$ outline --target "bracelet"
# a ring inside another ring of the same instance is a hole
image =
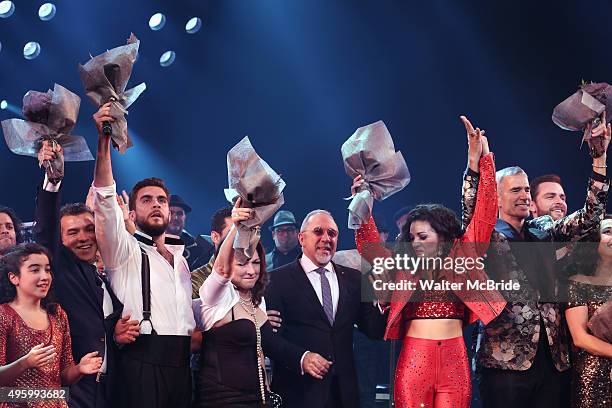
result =
[[[597,168],[607,168],[607,164],[602,165],[604,166],[600,166],[593,164],[592,163],[592,167]]]

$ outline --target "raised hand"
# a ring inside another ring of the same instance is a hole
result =
[[[242,198],[239,196],[232,210],[231,215],[232,223],[237,227],[240,222],[248,220],[254,217],[254,210],[249,208],[241,208],[242,202]]]
[[[467,133],[468,145],[468,165],[473,171],[478,172],[478,168],[480,157],[488,153],[488,142],[486,145],[487,150],[485,154],[483,142],[485,131],[478,128],[475,129],[469,120],[466,116],[460,116],[460,118],[463,123]]]
[[[365,180],[364,180],[362,175],[358,175],[353,179],[353,183],[351,187],[351,194],[352,196],[356,195],[363,184],[364,184]]]
[[[102,364],[102,357],[97,357],[98,353],[96,350],[83,356],[80,361],[77,367],[80,374],[84,375],[93,374],[97,373],[100,369]]]
[[[128,314],[117,321],[115,326],[114,333],[115,341],[119,344],[128,344],[134,342],[140,333],[140,328],[138,320],[130,320],[130,315]]]
[[[588,140],[591,156],[595,159],[606,155],[610,142],[612,132],[610,124],[606,124],[606,112],[604,111],[601,116],[601,122],[597,127],[593,128],[591,123],[588,124],[584,134],[590,131],[591,136]]]
[[[103,122],[107,121],[114,122],[115,120],[110,114],[112,102],[108,102],[100,107],[98,111],[92,116],[96,124],[97,129],[100,136],[103,136]]]
[[[23,357],[22,356],[26,368],[41,368],[46,365],[52,362],[57,355],[57,354],[53,345],[42,347],[45,345],[41,343],[35,346]]]
[[[305,373],[307,373],[313,377],[322,380],[324,375],[327,373],[332,363],[316,353],[311,352],[307,352],[304,357],[302,364],[302,368]]]
[[[124,189],[121,194],[122,195],[116,194],[117,202],[122,212],[124,223],[128,232],[132,235],[136,232],[136,227],[134,221],[130,218],[129,213],[130,212],[129,207],[129,196]]]
[[[44,140],[38,154],[39,167],[44,167],[48,178],[51,180],[58,181],[64,178],[64,155],[62,146],[51,140]]]

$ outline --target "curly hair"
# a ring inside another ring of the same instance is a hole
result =
[[[410,228],[412,223],[416,221],[425,221],[429,223],[434,231],[439,235],[442,246],[442,256],[448,255],[455,239],[462,235],[461,224],[457,216],[454,211],[440,204],[422,204],[417,206],[409,212],[407,219],[397,239],[397,243],[410,242],[413,240],[410,235]]]
[[[16,243],[18,244],[22,243],[24,239],[23,232],[23,227],[22,222],[13,209],[5,206],[0,206],[0,212],[8,215],[12,222],[15,230],[16,238]]]
[[[570,254],[570,259],[565,271],[565,276],[568,277],[575,275],[594,275],[600,258],[598,251],[601,238],[600,228],[597,228],[588,235],[575,244],[574,248]],[[607,214],[603,219],[612,219],[612,214]]]
[[[266,254],[264,248],[260,240],[256,247],[256,251],[259,256],[260,264],[260,273],[258,278],[255,284],[252,289],[252,300],[255,306],[258,306],[261,302],[265,292],[267,286],[269,282],[269,275],[267,271],[265,258]],[[215,258],[217,257],[221,248],[220,244],[215,253]]]
[[[5,255],[0,260],[0,304],[4,303],[8,303],[14,300],[17,295],[16,287],[10,281],[8,275],[12,273],[19,276],[21,267],[25,261],[30,255],[37,254],[45,255],[51,263],[52,258],[50,252],[42,245],[34,243],[22,243],[14,247]],[[50,314],[55,314],[57,310],[57,304],[51,290],[41,302],[42,307]]]

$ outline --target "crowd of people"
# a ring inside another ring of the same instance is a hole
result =
[[[459,283],[471,279],[515,280],[522,290],[404,290],[364,300],[370,270],[357,270],[337,255],[339,228],[331,212],[315,208],[299,223],[291,211],[278,210],[270,228],[275,247],[266,253],[260,241],[245,262],[235,256],[234,242],[241,223],[254,218],[254,209],[244,205],[241,198],[213,213],[209,236],[188,234],[185,219],[193,208],[155,176],[137,182],[129,194],[118,192],[112,166],[110,136],[103,131],[104,123],[115,121],[108,103],[93,116],[99,133],[92,186],[85,202],[61,205],[62,180],[43,172],[37,194],[33,242],[23,242],[22,224],[14,210],[0,206],[0,387],[70,389],[69,400],[56,399],[0,403],[0,407],[222,407],[357,408],[373,401],[360,401],[359,378],[354,347],[357,330],[376,342],[399,340],[403,343],[391,387],[396,408],[437,407],[469,407],[476,392],[483,407],[612,407],[612,343],[593,334],[589,319],[612,302],[612,216],[605,214],[610,181],[606,173],[607,150],[612,131],[605,122],[590,130],[591,140],[604,141],[591,151],[592,165],[584,207],[569,214],[560,177],[551,174],[530,180],[519,166],[497,170],[486,133],[462,117],[466,130],[468,164],[461,189],[462,217],[440,204],[422,204],[396,212],[396,246],[385,245],[390,230],[373,216],[354,233],[359,259],[373,263],[376,258],[405,254],[419,258],[485,258],[485,267],[461,275],[449,267],[389,270],[386,279]],[[39,162],[63,162],[62,146],[44,141],[38,154]],[[471,350],[463,340],[467,328],[474,332],[475,364],[470,363]],[[357,175],[350,188],[353,195],[364,189],[368,181]]]

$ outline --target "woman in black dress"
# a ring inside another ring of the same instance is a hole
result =
[[[251,218],[251,209],[240,208],[240,198],[232,210],[232,228],[220,248],[211,273],[200,289],[200,297],[202,301],[202,322],[204,326],[202,349],[199,394],[196,398],[195,407],[228,408],[253,408],[263,406],[270,402],[265,381],[264,358],[263,350],[278,364],[299,368],[301,359],[306,350],[287,342],[274,334],[267,317],[263,295],[268,279],[265,266],[265,253],[261,242],[257,244],[256,250],[251,259],[240,265],[234,257],[233,243],[238,222]]]

